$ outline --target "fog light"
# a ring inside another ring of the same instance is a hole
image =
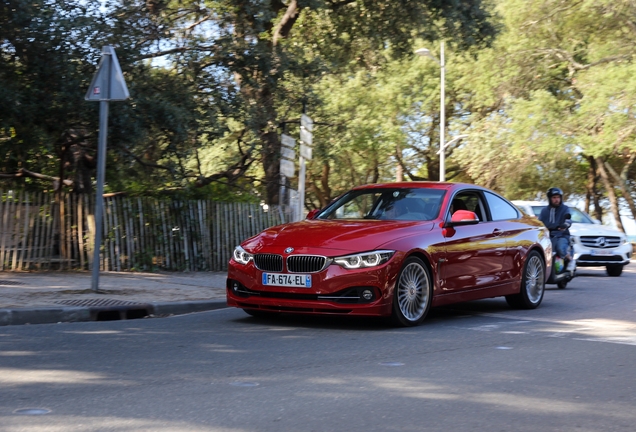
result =
[[[371,290],[365,289],[362,293],[362,295],[361,295],[363,299],[367,300],[367,301],[372,299],[373,298],[373,294]]]

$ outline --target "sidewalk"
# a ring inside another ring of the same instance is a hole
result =
[[[91,272],[0,272],[0,325],[34,324],[82,321],[95,321],[157,317],[224,308],[226,272],[158,273],[131,273],[101,272],[99,278],[99,292],[91,290],[92,276]]]

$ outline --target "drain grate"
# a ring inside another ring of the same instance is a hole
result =
[[[111,299],[87,299],[79,300],[59,300],[54,303],[70,306],[86,307],[90,314],[92,320],[99,321],[126,320],[144,318],[152,314],[153,309],[152,305],[135,302]]]
[[[59,300],[54,303],[72,306],[98,307],[123,306],[138,306],[142,304],[134,302],[111,299],[87,299],[83,300]]]
[[[26,285],[25,283],[17,281],[7,280],[0,280],[0,286],[15,286]]]

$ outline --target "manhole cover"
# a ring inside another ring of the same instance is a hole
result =
[[[51,412],[51,410],[44,408],[25,408],[21,409],[17,409],[13,412],[16,414],[25,415],[42,415],[47,414]]]
[[[72,306],[85,306],[89,307],[112,306],[133,306],[140,305],[140,303],[120,300],[110,299],[87,299],[83,300],[59,300],[54,303]]]
[[[17,281],[7,280],[0,280],[0,286],[4,285],[5,286],[13,286],[26,285],[25,283]]]

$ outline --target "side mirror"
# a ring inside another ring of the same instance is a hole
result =
[[[479,223],[479,219],[475,212],[464,210],[457,210],[451,217],[450,223],[447,224],[447,226],[473,225]]]
[[[320,211],[320,209],[316,209],[309,211],[306,217],[307,220],[310,220],[315,218]]]
[[[599,219],[594,218],[592,219],[594,224],[596,224],[601,225],[601,221],[597,220]]]

